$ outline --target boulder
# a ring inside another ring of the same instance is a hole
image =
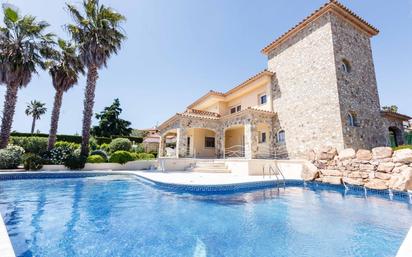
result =
[[[394,162],[405,163],[412,163],[412,149],[402,149],[394,152],[393,156],[393,160]]]
[[[316,158],[320,160],[333,160],[336,155],[337,155],[337,151],[336,148],[330,146],[326,146],[319,149],[319,151],[317,153]]]
[[[321,178],[323,183],[327,183],[337,185],[341,184],[342,178],[340,177],[328,176],[326,176]]]
[[[355,158],[356,156],[355,150],[351,148],[347,148],[349,149],[345,149],[341,151],[340,151],[338,156],[341,161]]]
[[[373,159],[378,159],[391,158],[393,153],[393,151],[391,147],[375,147],[377,148],[373,148],[372,151]]]
[[[338,170],[328,169],[326,170],[321,170],[322,175],[327,176],[342,176],[342,171]]]
[[[364,186],[371,189],[383,190],[388,189],[388,187],[386,183],[386,181],[379,179],[370,179]]]
[[[346,176],[349,178],[368,178],[369,176],[367,172],[364,172],[354,171],[350,173]]]
[[[382,172],[391,173],[395,166],[396,165],[392,162],[386,162],[384,163],[380,163],[377,168],[377,171]]]
[[[309,150],[311,151],[308,151],[307,155],[307,159],[310,161],[315,161],[316,159],[316,152],[313,150]]]
[[[350,184],[353,185],[357,185],[361,186],[365,184],[363,180],[364,179],[354,178],[344,178],[342,179],[344,183]]]
[[[373,166],[375,165],[369,164],[361,164],[359,168],[361,171],[373,171],[375,167]]]
[[[319,177],[319,172],[317,167],[313,164],[309,162],[307,162],[302,171],[301,174],[302,179],[306,181],[311,181]]]
[[[403,171],[397,174],[393,174],[391,178],[388,183],[389,187],[390,188],[396,190],[404,191],[408,190],[412,190],[412,167],[408,167],[408,168],[401,170]]]
[[[372,152],[369,150],[361,149],[357,151],[356,155],[356,159],[359,160],[364,161],[368,161],[372,159]]]
[[[385,180],[389,180],[391,177],[391,175],[387,173],[379,172],[375,172],[374,177],[380,179]]]

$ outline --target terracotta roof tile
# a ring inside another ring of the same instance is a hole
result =
[[[260,51],[267,56],[272,50],[302,29],[308,24],[312,22],[321,16],[329,11],[333,11],[339,14],[354,23],[359,27],[372,36],[378,34],[379,30],[374,27],[352,11],[342,4],[335,0],[331,0],[325,4],[292,28],[265,47]]]

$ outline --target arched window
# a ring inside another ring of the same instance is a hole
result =
[[[280,130],[277,134],[277,142],[280,143],[284,143],[285,141],[285,132],[284,130]]]
[[[343,71],[347,73],[349,73],[351,71],[351,67],[349,63],[350,62],[345,59],[343,59],[342,62],[341,66]]]
[[[355,115],[351,113],[348,113],[347,116],[347,125],[350,126],[354,127],[356,125],[355,120]]]

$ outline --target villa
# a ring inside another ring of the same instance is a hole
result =
[[[371,47],[371,38],[380,32],[371,25],[337,1],[330,1],[294,27],[262,49],[262,53],[268,58],[267,69],[251,77],[227,92],[210,91],[188,106],[185,112],[176,114],[159,126],[161,137],[159,149],[160,156],[165,156],[165,139],[171,136],[176,136],[175,157],[219,158],[234,157],[243,157],[247,159],[264,158],[289,158],[305,156],[309,150],[323,146],[332,146],[339,150],[346,148],[367,149],[388,144],[390,132],[394,135],[396,144],[403,144],[403,122],[412,118],[398,113],[381,111]]]

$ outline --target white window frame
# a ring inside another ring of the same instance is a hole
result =
[[[236,105],[229,107],[229,110],[230,114],[233,114],[241,111],[242,109],[241,104],[237,104],[239,105]],[[234,113],[233,111],[232,113],[232,109],[235,109]]]

